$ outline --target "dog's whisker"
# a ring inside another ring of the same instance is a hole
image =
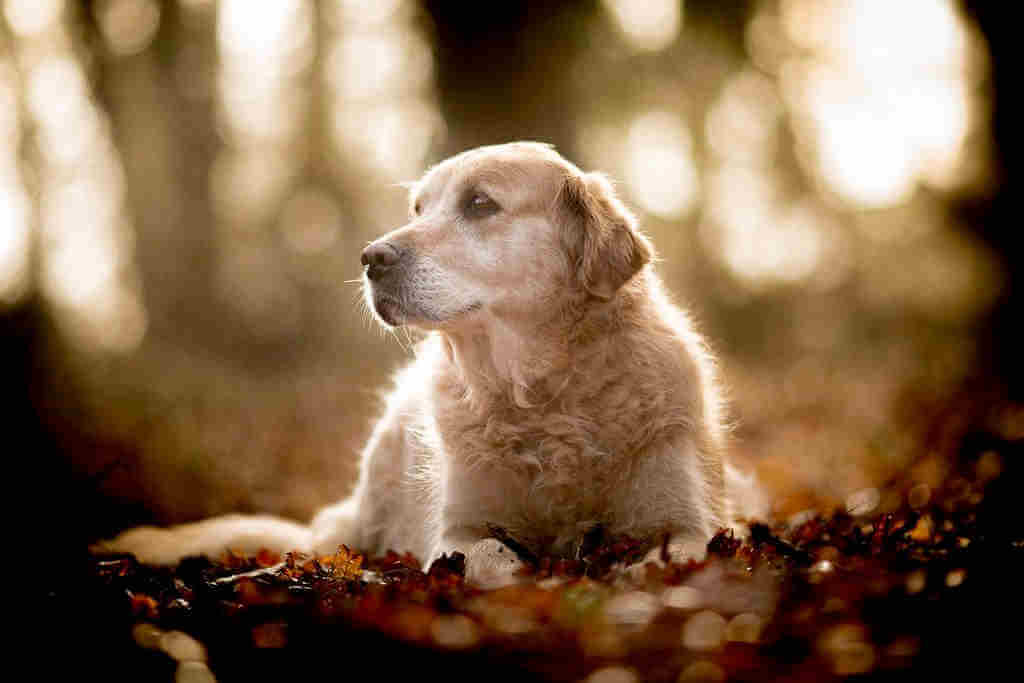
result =
[[[402,329],[412,354],[415,358],[417,355],[417,347],[415,341],[412,337],[412,334],[407,326],[403,326]]]
[[[394,328],[391,328],[389,331],[391,335],[402,350],[405,354],[410,354],[410,347],[402,342]]]
[[[380,326],[375,324],[373,318],[373,314],[366,299],[361,289],[357,294],[352,304],[357,307],[361,321],[366,327],[375,330],[376,333],[380,334]]]

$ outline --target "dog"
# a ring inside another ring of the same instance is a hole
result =
[[[425,562],[458,550],[466,556],[467,578],[487,587],[513,581],[523,562],[493,533],[496,527],[536,554],[572,556],[590,531],[649,541],[648,561],[660,561],[665,543],[672,559],[702,558],[713,534],[756,514],[761,501],[754,482],[726,463],[727,431],[713,357],[686,314],[671,302],[653,269],[654,249],[604,175],[584,172],[543,143],[517,142],[471,149],[437,164],[410,188],[409,223],[369,244],[361,254],[365,302],[384,327],[408,326],[426,332],[411,363],[398,373],[383,414],[363,451],[359,479],[350,498],[320,511],[307,526],[267,516],[228,516],[165,529],[141,526],[97,546],[104,551],[133,552],[143,563],[172,564],[186,556],[261,549],[329,553],[342,544],[365,552],[408,551]]]

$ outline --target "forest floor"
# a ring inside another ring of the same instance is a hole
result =
[[[1024,532],[1018,505],[1024,409],[1000,404],[965,412],[953,405],[944,419],[961,421],[942,484],[933,487],[906,477],[856,495],[846,509],[811,512],[775,524],[757,523],[743,542],[722,531],[711,541],[705,561],[627,568],[644,550],[635,540],[589,534],[575,560],[524,556],[529,568],[518,585],[484,591],[464,581],[462,556],[445,557],[425,569],[409,554],[366,557],[347,547],[328,557],[258,555],[190,559],[173,569],[143,566],[129,556],[87,556],[63,565],[46,598],[45,626],[75,650],[53,647],[54,657],[38,663],[83,672],[91,668],[106,680],[240,681],[315,676],[391,679],[428,675],[457,680],[470,675],[497,679],[612,682],[697,680],[800,681],[930,678],[937,681],[984,674],[1014,658],[1007,645],[1024,618],[1019,576],[1024,568]]]

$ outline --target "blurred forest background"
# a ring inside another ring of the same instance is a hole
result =
[[[303,519],[347,492],[389,374],[410,355],[405,334],[384,335],[358,307],[361,246],[405,221],[404,181],[416,178],[427,165],[468,147],[517,139],[547,140],[584,169],[609,172],[660,251],[659,269],[678,302],[691,309],[719,355],[737,423],[736,451],[773,489],[777,516],[791,515],[810,506],[841,504],[916,464],[913,476],[925,482],[943,476],[931,418],[965,391],[1019,393],[1017,217],[1007,208],[1013,166],[1006,153],[1017,120],[1006,98],[1011,25],[1002,3],[935,0],[573,0],[465,5],[430,0],[0,0],[0,338],[12,431],[8,448],[21,484],[40,494],[63,520],[58,536],[74,543],[143,521],[176,522],[232,511],[268,511]],[[1024,414],[992,415],[1005,430],[1024,435]]]

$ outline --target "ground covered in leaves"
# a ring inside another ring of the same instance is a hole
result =
[[[875,680],[926,677],[937,680],[979,675],[1012,660],[1007,638],[1015,638],[1022,619],[1020,573],[1024,566],[1024,532],[1020,528],[1020,430],[993,428],[990,423],[961,432],[941,484],[934,486],[908,478],[852,495],[844,510],[803,514],[774,525],[756,524],[743,542],[722,531],[710,542],[706,561],[628,568],[644,549],[635,540],[591,535],[576,559],[524,557],[532,567],[517,585],[486,592],[464,582],[462,556],[446,557],[425,569],[409,554],[367,558],[346,547],[327,557],[257,555],[189,559],[173,570],[143,566],[128,556],[87,557],[83,566],[66,566],[47,599],[50,630],[73,630],[78,653],[54,646],[55,659],[80,671],[95,667],[108,680],[246,681],[312,676],[389,680],[414,676],[532,680],[587,680],[604,683],[650,680],[822,681],[846,677]]]

